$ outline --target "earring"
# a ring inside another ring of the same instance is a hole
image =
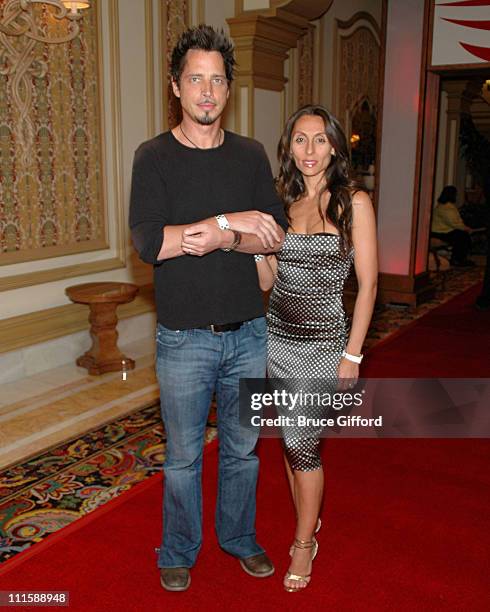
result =
[[[335,151],[333,148],[331,151],[331,155],[334,156],[336,155]]]

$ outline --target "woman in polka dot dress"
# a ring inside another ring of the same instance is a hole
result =
[[[273,286],[268,315],[269,338],[268,373],[271,378],[313,378],[332,379],[341,388],[351,387],[358,378],[362,347],[369,325],[375,300],[377,283],[377,249],[374,211],[368,195],[357,188],[352,179],[346,138],[338,121],[324,107],[309,105],[298,110],[288,120],[278,147],[280,166],[277,188],[283,200],[290,225],[282,250],[274,256],[256,257],[261,288],[266,291]],[[297,516],[295,539],[290,551],[291,563],[283,585],[289,591],[300,591],[310,582],[311,565],[318,548],[314,535],[321,524],[319,517],[324,479],[319,449],[318,430],[308,435],[297,426],[283,429],[287,473]],[[357,278],[358,288],[351,328],[344,312],[342,298],[344,284],[353,262]],[[307,416],[316,416],[314,409]]]

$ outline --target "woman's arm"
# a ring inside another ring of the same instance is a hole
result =
[[[447,222],[453,229],[457,229],[465,231],[471,230],[465,224],[456,205],[451,203],[447,203],[445,210],[445,214]]]
[[[264,258],[256,262],[257,269],[259,281],[259,285],[262,291],[267,291],[272,288],[274,283],[277,271],[277,258],[273,255],[265,255]]]
[[[353,224],[352,237],[354,249],[354,265],[358,283],[358,291],[354,308],[351,331],[346,348],[347,353],[360,356],[371,319],[377,292],[377,280],[378,272],[376,227],[374,211],[370,198],[365,192],[358,192],[353,197]],[[359,374],[359,365],[342,357],[338,371],[339,378],[357,379]]]

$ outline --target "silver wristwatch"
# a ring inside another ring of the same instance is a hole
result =
[[[217,221],[218,225],[221,230],[225,230],[230,229],[230,225],[225,215],[223,214],[219,214],[214,217]]]

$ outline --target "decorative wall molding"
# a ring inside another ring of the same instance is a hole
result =
[[[349,30],[355,25],[359,26],[359,22],[365,21],[369,24],[377,40],[378,44],[380,44],[381,34],[381,29],[375,18],[368,12],[361,11],[356,13],[348,20],[343,20],[337,19],[337,24],[339,28],[345,30]]]
[[[334,93],[333,97],[334,105],[334,111],[344,125],[347,135],[350,135],[350,121],[353,113],[358,103],[365,99],[369,100],[371,107],[377,108],[379,87],[378,75],[380,44],[380,29],[374,18],[369,13],[359,12],[346,21],[336,20],[334,32],[334,68],[333,83]]]
[[[109,0],[110,53],[111,78],[110,83],[112,118],[112,134],[113,172],[114,177],[113,190],[114,196],[116,227],[116,252],[121,261],[125,266],[127,251],[127,222],[124,204],[123,165],[122,154],[123,148],[122,138],[121,83],[120,50],[119,19],[118,0]],[[107,160],[107,154],[104,138],[103,149],[104,159]],[[102,56],[99,63],[102,67]]]
[[[284,62],[287,58],[289,49],[296,47],[298,40],[308,29],[308,22],[303,18],[278,10],[275,15],[266,17],[258,12],[245,12],[238,16],[227,20],[230,27],[230,34],[234,41],[237,61],[237,81],[246,81],[254,87],[276,91],[281,91],[284,87],[286,80],[284,76]]]
[[[280,8],[286,10],[290,13],[300,16],[308,21],[316,20],[326,13],[333,3],[333,0],[272,0],[270,2],[272,10]]]
[[[57,281],[61,279],[72,278],[90,274],[98,273],[125,267],[125,263],[120,259],[116,257],[98,261],[83,263],[26,273],[3,277],[0,277],[0,292]]]
[[[88,315],[89,311],[87,306],[80,304],[67,304],[67,305],[51,308],[36,312],[0,320],[0,353],[4,353],[78,332],[89,329]],[[153,290],[152,284],[141,287],[134,301],[129,304],[122,305],[116,310],[119,320],[154,311]]]

